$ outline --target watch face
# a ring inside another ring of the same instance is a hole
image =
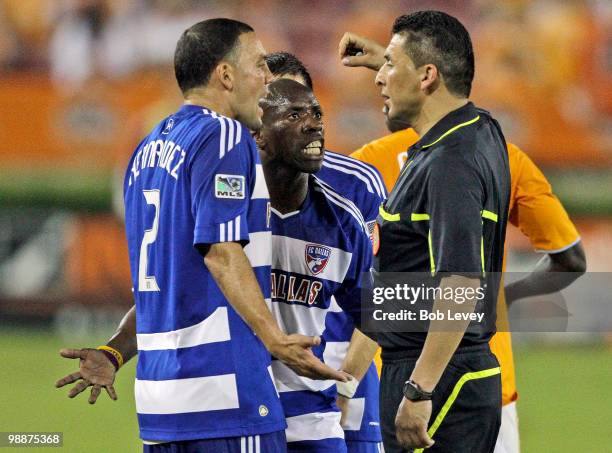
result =
[[[411,384],[411,383],[407,382],[404,385],[404,396],[408,399],[412,401],[416,401],[420,399],[420,397],[419,393],[415,387]]]

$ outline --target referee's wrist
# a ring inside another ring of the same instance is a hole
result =
[[[418,385],[420,389],[426,392],[430,393],[434,391],[436,386],[437,386],[437,383],[422,376],[415,376],[414,374],[408,379]]]

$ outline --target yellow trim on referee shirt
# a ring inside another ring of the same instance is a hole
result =
[[[484,237],[485,236],[481,235],[481,258],[482,276],[485,277],[486,275],[485,267],[484,248]]]
[[[429,229],[428,234],[428,244],[430,260],[430,267],[431,275],[435,277],[436,269],[435,262],[433,253],[432,240],[431,233],[431,229]]]
[[[411,221],[419,221],[430,220],[430,218],[429,214],[425,213],[411,213]]]
[[[437,416],[434,422],[428,430],[428,435],[432,438],[440,426],[465,383],[471,380],[480,379],[490,377],[501,373],[500,367],[493,368],[475,372],[470,372],[465,374],[458,380],[453,389],[453,390]],[[424,449],[416,449],[413,453],[422,453]]]
[[[487,210],[484,210],[481,212],[482,218],[494,221],[495,222],[499,221],[498,220],[498,215],[492,212]]]
[[[427,148],[432,146],[440,141],[445,137],[449,135],[459,129],[463,127],[467,126],[476,122],[480,119],[480,116],[477,116],[477,117],[473,119],[463,123],[457,125],[447,131],[436,140],[428,145],[425,145],[421,148]]]
[[[384,208],[382,203],[379,207],[379,213],[383,218],[384,220],[391,221],[399,221],[400,219],[400,214],[398,213],[394,214],[388,213]]]
[[[484,232],[481,236],[481,248],[480,253],[481,257],[482,277],[486,276],[485,268],[484,247]],[[490,211],[486,210],[482,210],[481,213],[482,218],[490,220],[494,222],[498,222],[498,215]]]

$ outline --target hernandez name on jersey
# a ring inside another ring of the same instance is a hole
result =
[[[135,394],[141,438],[150,441],[170,441],[256,435],[282,430],[286,427],[282,409],[271,375],[270,356],[259,339],[228,303],[205,266],[196,246],[232,241],[247,243],[245,249],[265,298],[270,297],[270,261],[269,198],[256,147],[248,131],[238,122],[197,106],[187,105],[160,123],[137,147],[130,162],[124,184],[128,247],[137,313],[138,362],[136,375]]]

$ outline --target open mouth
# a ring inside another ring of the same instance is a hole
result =
[[[319,140],[311,142],[302,149],[303,154],[308,155],[306,156],[318,157],[322,156],[323,152],[322,148],[322,144],[320,140]]]

